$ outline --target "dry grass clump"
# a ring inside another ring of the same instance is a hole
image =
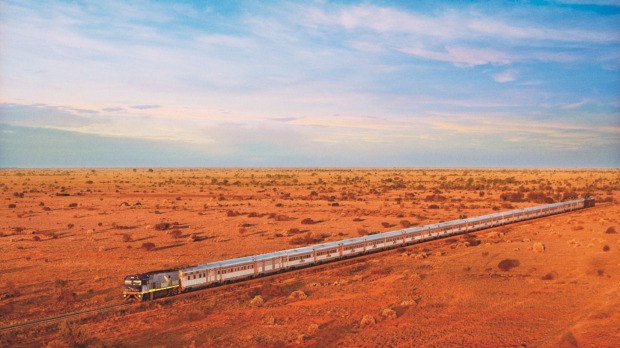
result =
[[[310,336],[311,335],[315,334],[318,330],[319,329],[319,325],[315,323],[308,325],[307,332]]]
[[[405,228],[409,228],[411,226],[411,222],[407,220],[401,220],[399,223],[401,227]]]
[[[402,306],[417,306],[418,304],[416,300],[404,300],[399,304]]]
[[[519,260],[515,259],[505,259],[501,261],[500,261],[498,265],[498,268],[503,271],[507,271],[511,270],[511,269],[519,266],[520,264]]]
[[[122,235],[121,233],[122,239],[122,241],[125,242],[131,242],[132,240],[132,239],[131,235],[127,233],[123,233]]]
[[[387,319],[396,319],[397,317],[397,313],[393,310],[389,308],[382,309],[381,316]]]
[[[605,245],[602,250],[605,252],[606,252],[610,251],[610,247],[607,245]]]
[[[538,242],[532,245],[532,251],[536,252],[540,252],[541,253],[545,251],[546,250],[546,246],[542,243]]]
[[[268,325],[275,325],[277,321],[277,319],[273,316],[269,315],[262,318],[262,320],[263,324]]]
[[[612,226],[608,227],[605,233],[608,234],[613,234],[617,233],[615,227],[616,226]]]
[[[312,219],[310,218],[306,218],[301,221],[301,224],[310,225],[315,223],[316,222]]]
[[[376,324],[376,319],[371,315],[364,315],[360,322],[360,325],[363,326],[368,326]]]
[[[264,303],[265,302],[262,296],[260,295],[256,295],[250,302],[251,305],[256,306],[262,306]]]
[[[308,296],[307,295],[304,291],[299,290],[295,290],[297,291],[293,291],[289,296],[289,299],[296,300],[302,300],[307,299]]]

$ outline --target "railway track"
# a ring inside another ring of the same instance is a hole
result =
[[[0,333],[7,332],[12,330],[21,329],[48,323],[51,323],[62,320],[79,317],[89,314],[93,314],[116,310],[127,307],[133,305],[128,303],[120,304],[89,309],[81,311],[68,313],[46,318],[28,321],[26,322],[14,324],[6,326],[0,327]]]

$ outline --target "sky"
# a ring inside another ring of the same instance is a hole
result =
[[[524,1],[242,1],[104,1],[0,0],[0,168],[134,167],[620,167],[620,1],[592,0]]]

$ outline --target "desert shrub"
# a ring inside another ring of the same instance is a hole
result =
[[[154,243],[150,242],[144,242],[141,247],[142,248],[147,251],[151,251],[155,249],[156,245]]]
[[[306,218],[301,221],[301,224],[310,225],[310,224],[314,224],[316,222],[312,219],[310,218]]]
[[[425,201],[430,202],[442,202],[447,200],[448,199],[444,196],[438,194],[434,194],[426,197],[425,196]]]
[[[388,228],[392,226],[389,222],[382,222],[381,224],[384,228]]]
[[[303,235],[294,237],[290,240],[290,244],[293,245],[299,245],[316,243],[322,241],[326,236],[327,238],[328,234],[324,234],[317,232],[313,232],[311,233],[307,233]]]
[[[523,202],[524,200],[524,194],[521,192],[506,192],[508,193],[503,193],[500,195],[500,199],[504,201],[515,202]]]
[[[155,231],[156,230],[161,231],[169,229],[172,226],[168,223],[159,223],[154,226]]]
[[[67,281],[59,278],[58,278],[54,280],[54,284],[53,282],[55,288],[58,289],[64,288],[68,283]]]
[[[554,280],[558,275],[557,273],[553,271],[548,273],[541,278],[543,280]]]
[[[41,208],[44,210],[42,211],[51,211],[52,209],[51,208],[46,206],[46,207]]]
[[[120,236],[122,236],[122,241],[125,242],[130,242],[132,241],[132,237],[127,233],[124,233]]]
[[[201,238],[198,234],[194,233],[193,233],[188,237],[188,241],[191,242],[198,242],[202,240],[204,238]]]
[[[40,236],[35,235],[35,236],[32,237],[32,240],[35,241],[41,241],[41,240]]]
[[[76,295],[72,290],[67,288],[62,288],[64,289],[61,289],[59,294],[57,298],[57,301],[63,303],[68,304],[72,303],[76,301]]]
[[[392,268],[386,267],[384,268],[373,269],[370,274],[382,276],[386,276],[392,273]]]
[[[563,335],[559,345],[561,347],[578,347],[579,345],[576,339],[572,333],[571,332],[567,332],[567,333]]]
[[[439,206],[435,204],[432,204],[428,206],[428,209],[439,209]]]
[[[357,231],[360,236],[363,236],[368,235],[368,231],[367,230],[362,228],[358,228]]]
[[[76,207],[79,205],[76,203],[71,203],[67,206],[72,207]]]
[[[608,252],[610,249],[611,248],[607,245],[605,245],[602,250],[605,252]]]
[[[311,242],[311,241],[306,235],[304,236],[298,236],[293,238],[288,242],[292,245],[297,245],[310,244]]]
[[[74,226],[74,224],[73,223],[69,223],[67,226],[68,229],[72,229]]]
[[[171,231],[170,230],[169,235],[173,238],[178,238],[182,237],[182,233],[181,230],[177,229],[175,229]]]
[[[529,192],[527,196],[527,200],[537,203],[552,203],[554,202],[553,198],[549,197],[545,194],[541,192]]]
[[[65,320],[59,324],[58,330],[58,334],[67,346],[72,347],[82,347],[87,345],[88,338],[85,330],[77,322]]]
[[[197,322],[203,320],[206,316],[210,314],[209,310],[205,308],[206,309],[201,310],[195,309],[188,312],[186,317],[187,321],[192,322]]]
[[[505,259],[501,261],[500,261],[498,265],[498,268],[503,271],[507,271],[511,270],[511,269],[519,266],[520,264],[519,260],[513,259]]]
[[[613,234],[617,233],[616,230],[614,226],[609,226],[611,227],[608,227],[605,233],[609,234]]]
[[[290,228],[287,233],[289,234],[287,235],[292,235],[301,233],[301,230],[298,228]]]
[[[260,288],[258,296],[264,298],[282,297],[284,294],[283,290],[279,287],[271,283],[263,283]]]
[[[411,225],[410,221],[406,220],[401,220],[399,223],[401,227],[406,228],[410,227]]]
[[[8,207],[9,208],[11,209],[16,208],[16,204],[9,204]]]
[[[229,210],[227,210],[226,215],[229,217],[234,217],[239,215],[241,214],[237,211]]]
[[[364,221],[364,219],[357,217],[358,218],[354,218],[353,221],[355,222],[359,222]]]
[[[113,222],[112,225],[113,228],[123,230],[134,229],[138,227],[134,225],[133,226],[119,225],[117,223]]]

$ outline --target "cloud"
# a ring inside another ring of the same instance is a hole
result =
[[[123,111],[124,109],[120,107],[105,107],[107,108],[103,108],[102,111],[109,112],[114,112]]]
[[[130,106],[131,108],[136,109],[143,110],[156,109],[161,107],[161,105],[153,104],[145,104],[141,105],[134,105]]]
[[[580,108],[585,105],[589,104],[591,102],[587,99],[586,99],[581,100],[581,101],[564,105],[561,108],[565,110],[572,110]]]
[[[497,82],[499,83],[503,83],[510,82],[516,80],[517,76],[517,72],[515,70],[509,69],[502,72],[493,75],[493,79]]]

